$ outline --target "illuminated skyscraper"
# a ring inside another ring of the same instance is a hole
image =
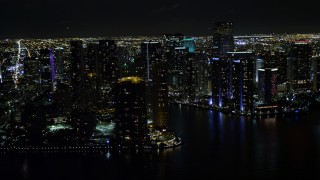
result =
[[[262,59],[258,58],[257,60],[256,58],[255,74],[254,73],[255,84],[258,84],[259,78],[259,69],[265,68],[264,67],[264,61],[265,63],[264,59]]]
[[[99,92],[97,88],[97,83],[98,59],[99,45],[95,43],[90,43],[92,44],[87,44],[85,50],[85,54],[84,58],[85,62],[84,77],[86,93],[85,98],[87,103],[91,105],[97,105],[99,99],[101,99],[98,94]]]
[[[277,62],[277,66],[276,66],[278,69],[277,76],[277,80],[278,84],[286,82],[288,80],[287,77],[287,67],[288,69],[287,62],[287,52],[283,50],[279,50],[274,52],[274,58],[275,58]]]
[[[161,43],[152,41],[148,42],[141,43],[141,59],[144,63],[144,68],[146,73],[144,77],[143,78],[147,81],[152,80],[152,68],[154,63],[165,61],[164,60],[162,56],[162,48]]]
[[[167,128],[168,112],[168,70],[167,63],[163,62],[153,63],[153,67],[152,94],[151,93],[152,100],[153,119],[153,123],[154,127],[158,128],[165,129]]]
[[[289,53],[288,64],[288,79],[291,85],[292,90],[293,89],[311,89],[311,63],[312,49],[310,45],[305,42],[297,42],[291,45],[291,49]]]
[[[97,69],[97,87],[99,95],[100,103],[99,101],[100,106],[104,107],[108,106],[112,106],[113,101],[113,97],[112,90],[114,88],[117,81],[119,77],[119,71],[117,53],[117,46],[114,40],[100,40],[99,43],[99,55]]]
[[[72,107],[70,119],[75,134],[78,139],[84,140],[90,137],[95,127],[95,113],[90,110],[91,104],[89,104],[89,96],[88,92],[90,92],[88,88],[89,70],[90,62],[88,62],[88,51],[82,41],[70,41],[70,49],[71,53],[70,57],[71,63],[71,95]]]
[[[162,71],[159,69],[157,69],[157,72],[153,72],[153,67],[158,67],[154,64],[165,62],[162,56],[162,48],[161,43],[157,42],[155,42],[149,41],[151,42],[147,42],[141,43],[141,60],[143,63],[143,68],[145,72],[143,76],[145,80],[147,89],[146,92],[146,102],[147,106],[148,118],[153,119],[154,119],[154,108],[153,104],[158,102],[155,101],[158,101],[157,96],[154,91],[156,90],[154,89],[159,87],[156,83],[161,83],[161,79],[158,78],[160,77],[156,77],[158,82],[154,82],[154,78],[153,75],[159,76],[158,75],[159,71]]]
[[[187,61],[188,55],[188,49],[184,47],[177,47],[174,49],[173,64],[171,64],[171,66],[169,62],[169,84],[170,91],[178,96],[182,96],[184,92],[185,82],[184,67]]]
[[[164,36],[164,42],[165,52],[173,51],[176,47],[183,47],[183,41],[184,37],[183,34],[179,33],[173,33],[171,34],[166,34],[162,35]]]
[[[175,55],[174,57],[175,49],[178,48],[183,47],[184,43],[183,42],[184,37],[183,34],[179,33],[175,33],[173,34],[165,34],[163,35],[164,39],[163,41],[164,51],[164,55],[165,59],[169,64],[169,72],[170,72],[172,68],[175,64]]]
[[[26,58],[24,62],[24,72],[25,82],[26,84],[25,89],[27,92],[31,92],[35,93],[40,92],[40,71],[39,73],[40,67],[40,62],[38,58],[32,58],[28,57],[30,58]]]
[[[67,54],[64,48],[59,47],[54,49],[55,69],[55,78],[57,82],[58,83],[62,83],[66,80],[68,79],[66,75],[66,63],[65,63],[67,59]]]
[[[227,101],[232,98],[232,62],[230,59],[224,58],[213,58],[212,61],[212,89],[213,107],[220,108],[228,106]]]
[[[255,57],[254,57],[252,52],[229,52],[229,57],[232,62],[232,89],[233,95],[232,93],[233,108],[238,111],[242,113],[251,113],[253,110],[253,86],[254,78],[253,80],[254,69],[254,65]]]
[[[195,57],[195,54],[189,52],[187,56],[186,62],[184,64],[183,70],[185,86],[184,91],[184,99],[186,99],[189,101],[191,101],[195,99],[196,91],[196,87],[197,81],[196,77],[197,73],[197,69],[196,65],[197,65]]]
[[[320,88],[320,57],[318,56],[317,56],[312,59],[312,73],[313,89],[314,91],[318,91]]]
[[[40,65],[40,91],[49,90],[49,91],[53,91],[55,86],[55,77],[54,60],[53,53],[51,49],[42,49],[41,48],[39,57]]]
[[[228,21],[223,21],[225,22],[218,22],[214,23],[213,28],[213,33],[212,52],[212,56],[222,55],[227,53],[228,52],[233,52],[234,50],[235,44],[234,46],[233,29],[233,23]]]
[[[146,95],[145,97],[146,89],[146,84],[141,78],[137,77],[126,77],[120,79],[116,85],[115,92],[115,110],[116,132],[116,137],[120,145],[132,147],[139,146],[143,146],[147,139],[147,120],[146,116],[147,112],[146,105]]]
[[[263,69],[259,69],[258,71],[259,75],[258,87],[259,93],[259,101],[267,105],[269,105],[273,102],[275,101],[275,97],[277,92],[277,73],[278,69],[276,68],[267,68]]]
[[[201,53],[196,53],[195,57],[196,65],[196,97],[199,98],[206,96],[212,93],[211,91],[212,87],[210,87],[212,84],[212,77],[210,77],[209,70],[209,69],[211,66],[211,65],[208,60],[208,55],[205,53],[199,52]]]
[[[183,46],[187,48],[188,48],[188,52],[191,53],[195,53],[196,48],[195,43],[195,42],[194,38],[190,37],[185,37],[183,40]]]
[[[84,100],[85,92],[85,66],[84,53],[83,42],[81,41],[71,41],[70,44],[70,53],[71,51],[70,58],[71,66],[70,70],[71,75],[70,80],[71,78],[71,92],[72,106],[75,107],[80,106],[84,107],[87,105]]]

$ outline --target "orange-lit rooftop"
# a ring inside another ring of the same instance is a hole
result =
[[[132,76],[128,77],[125,77],[118,80],[118,83],[120,83],[128,81],[132,83],[136,83],[135,84],[143,82],[143,80],[139,77]]]

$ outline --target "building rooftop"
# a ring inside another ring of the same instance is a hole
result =
[[[128,77],[125,77],[118,80],[118,83],[127,82],[129,82],[137,84],[143,82],[143,80],[139,77],[132,76]]]

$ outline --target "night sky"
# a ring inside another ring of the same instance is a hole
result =
[[[214,0],[160,0],[156,1],[148,0],[91,0],[87,1],[79,0],[0,0],[0,18],[1,22],[0,31],[0,38],[20,38],[77,37],[89,37],[123,35],[162,35],[163,33],[180,32],[186,35],[210,35],[209,27],[216,21],[231,20],[234,24],[234,31],[235,35],[259,33],[315,33],[320,32],[320,16],[318,2],[309,0],[299,1],[286,0],[279,2],[273,0],[269,1],[237,0],[222,0],[218,1]]]

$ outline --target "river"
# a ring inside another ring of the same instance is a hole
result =
[[[233,179],[237,178],[252,179],[320,179],[320,112],[313,112],[306,115],[276,118],[251,118],[225,114],[219,112],[187,106],[170,105],[169,112],[169,128],[175,130],[178,136],[183,139],[183,145],[171,149],[148,151],[133,151],[105,152],[90,154],[56,154],[52,153],[44,154],[28,154],[0,155],[0,177],[9,177],[16,179],[34,180],[39,179],[49,180],[72,179],[82,180],[87,179],[202,179]]]

